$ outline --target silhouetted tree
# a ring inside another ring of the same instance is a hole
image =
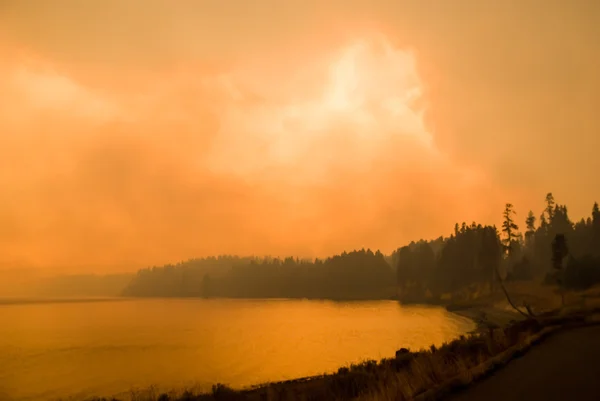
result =
[[[548,221],[551,222],[553,217],[555,205],[555,202],[554,197],[552,193],[547,193],[545,200],[546,203],[546,207],[545,212],[548,217]]]
[[[518,225],[514,221],[513,217],[517,213],[513,210],[513,206],[511,203],[507,203],[504,210],[503,214],[503,218],[502,231],[504,233],[504,237],[502,240],[504,247],[505,252],[509,258],[512,254],[514,249],[514,243],[518,240],[519,236],[518,231]]]
[[[547,227],[547,220],[544,213],[543,212],[540,216],[540,224],[539,228],[543,230],[545,230]]]
[[[552,264],[553,268],[557,270],[557,281],[559,286],[563,287],[563,262],[565,258],[568,254],[568,248],[566,239],[564,234],[557,234],[554,239],[552,243]],[[561,288],[561,293],[562,303],[564,307],[564,288]]]
[[[534,214],[533,211],[529,211],[529,212],[525,221],[526,225],[526,231],[525,235],[526,245],[530,245],[534,238],[536,229],[535,226],[536,219]]]
[[[591,237],[590,241],[591,243],[591,247],[590,254],[595,257],[600,259],[600,211],[599,206],[597,202],[595,202],[592,209],[592,215],[590,224],[591,228]]]
[[[568,248],[566,239],[564,234],[557,234],[554,239],[552,243],[552,265],[555,269],[560,270],[563,266],[563,262],[564,258],[568,255]]]
[[[488,226],[483,228],[480,252],[480,261],[484,267],[485,275],[490,279],[490,288],[491,292],[494,292],[495,288],[494,284],[497,278],[497,274],[502,256],[502,247],[496,227],[490,227]]]

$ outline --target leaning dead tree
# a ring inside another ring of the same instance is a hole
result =
[[[529,319],[534,318],[535,320],[535,316],[532,311],[530,306],[524,303],[527,313],[518,308],[512,300],[506,288],[499,272],[497,268],[494,270],[496,274],[499,284],[508,302],[514,310],[515,309],[518,313]]]

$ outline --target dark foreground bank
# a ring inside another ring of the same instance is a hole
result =
[[[215,385],[210,393],[196,394],[189,392],[174,392],[166,394],[157,394],[152,391],[136,394],[136,401],[167,401],[171,400],[184,401],[210,401],[214,400],[229,401],[246,401],[331,400],[360,400],[364,401],[387,400],[410,400],[416,398],[437,399],[436,389],[444,389],[443,393],[446,394],[468,385],[475,379],[482,377],[482,366],[487,370],[491,370],[513,358],[513,354],[521,354],[534,338],[540,338],[546,331],[557,329],[567,324],[581,323],[592,314],[588,312],[563,317],[547,316],[538,320],[527,320],[516,322],[506,327],[487,330],[462,337],[440,347],[416,352],[405,350],[399,351],[395,358],[385,359],[379,362],[369,361],[359,364],[341,368],[334,374],[262,385],[251,389],[234,390],[222,385]]]

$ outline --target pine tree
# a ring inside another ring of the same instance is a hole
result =
[[[519,238],[518,225],[514,221],[513,217],[517,213],[513,210],[513,206],[510,202],[505,205],[505,209],[503,213],[504,220],[502,226],[502,231],[505,236],[502,240],[504,247],[505,252],[507,256],[511,256],[513,248],[513,242]]]
[[[565,302],[564,297],[564,274],[563,263],[564,259],[568,254],[569,252],[565,235],[563,234],[557,234],[552,242],[552,265],[557,271],[558,283],[560,288],[561,294],[561,300],[563,307]]]
[[[535,229],[536,231],[535,225],[536,219],[534,214],[533,211],[529,211],[528,215],[525,221],[527,230],[525,234],[526,245],[530,245],[532,241],[535,234]]]
[[[600,258],[600,213],[599,206],[596,201],[593,206],[592,212],[591,225],[590,223],[591,229],[591,239],[592,249],[591,253],[596,257]]]
[[[554,215],[555,201],[552,193],[548,193],[545,199],[546,203],[546,207],[545,211],[548,217],[548,221],[551,225]]]

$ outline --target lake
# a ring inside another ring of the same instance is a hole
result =
[[[126,393],[133,388],[147,388],[152,385],[160,389],[191,387],[209,388],[212,384],[223,383],[236,387],[332,372],[342,366],[368,359],[391,358],[400,347],[418,349],[441,344],[475,328],[472,322],[437,307],[417,306],[402,306],[395,301],[342,302],[302,300],[146,299],[117,299],[92,302],[0,302],[0,400],[29,401],[107,396]]]

